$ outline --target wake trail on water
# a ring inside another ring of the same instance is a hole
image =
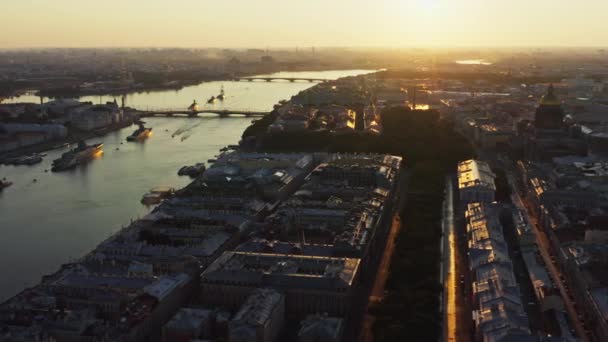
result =
[[[186,133],[190,133],[190,134],[185,134],[183,138],[182,136],[182,141],[188,138],[191,134],[191,132],[193,129],[201,125],[202,123],[203,122],[199,122],[193,125],[186,125],[179,128],[172,134],[172,137],[178,136],[183,134]]]

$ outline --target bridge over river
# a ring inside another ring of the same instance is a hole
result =
[[[159,116],[172,117],[176,116],[199,117],[199,114],[214,114],[220,117],[240,116],[249,117],[261,117],[270,113],[270,111],[262,111],[243,109],[211,109],[187,110],[189,109],[160,109],[136,110],[134,113],[140,117],[150,117]]]
[[[238,77],[233,79],[236,81],[241,81],[241,80],[250,82],[255,81],[264,81],[269,82],[277,80],[282,80],[292,82],[300,81],[315,82],[325,82],[331,79],[319,78],[284,77],[275,76],[273,77],[257,76],[255,77]]]

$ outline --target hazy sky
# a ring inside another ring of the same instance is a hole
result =
[[[608,46],[608,0],[345,0],[67,0],[0,0],[0,48],[56,46],[70,47],[99,46],[160,46],[215,47],[376,46],[446,45],[467,46]]]

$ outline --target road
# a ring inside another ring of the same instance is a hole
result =
[[[371,274],[360,281],[355,298],[356,298],[350,313],[348,321],[351,324],[345,328],[347,332],[343,338],[343,341],[350,341],[373,342],[373,324],[375,320],[374,316],[368,313],[371,306],[382,301],[385,287],[389,274],[392,256],[395,249],[396,239],[401,229],[401,214],[407,200],[407,194],[409,178],[409,172],[403,171],[398,179],[396,189],[399,195],[398,198],[393,200],[391,214],[386,225],[390,224],[389,230],[386,237],[386,244],[381,256],[375,259],[376,266]]]
[[[551,260],[550,243],[546,235],[540,227],[538,221],[533,212],[528,206],[526,202],[521,198],[519,190],[512,174],[507,171],[507,177],[512,190],[512,199],[515,205],[521,208],[535,235],[539,250],[544,262],[556,285],[560,293],[571,321],[580,339],[586,342],[590,340],[584,330],[583,324],[578,318],[579,316],[574,304],[565,288],[560,271]]]
[[[444,288],[443,297],[443,310],[444,315],[443,320],[443,340],[449,342],[467,342],[471,340],[470,331],[470,305],[466,299],[467,290],[466,285],[470,278],[467,271],[464,245],[464,231],[461,231],[455,223],[454,202],[454,185],[452,177],[447,177],[446,182],[445,198],[442,216],[443,242],[443,259],[442,263],[443,271],[442,275]]]
[[[396,213],[394,216],[384,252],[368,299],[365,310],[365,316],[362,329],[360,341],[363,342],[373,342],[373,334],[372,329],[375,318],[372,315],[368,314],[369,307],[380,302],[384,296],[384,289],[388,278],[392,255],[394,251],[397,234],[399,233],[401,226],[400,216]]]

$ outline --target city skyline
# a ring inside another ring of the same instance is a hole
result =
[[[361,0],[324,2],[319,0],[290,2],[268,0],[259,2],[237,1],[218,3],[206,1],[180,0],[172,2],[170,8],[161,0],[145,1],[137,0],[126,2],[110,0],[87,6],[72,0],[57,0],[52,2],[37,0],[27,2],[8,0],[0,17],[0,46],[7,48],[52,47],[241,47],[349,46],[366,47],[450,46],[457,47],[480,46],[504,47],[527,46],[547,47],[608,46],[608,37],[602,34],[608,30],[608,23],[601,18],[608,9],[608,3],[595,0],[581,0],[575,9],[566,3],[543,0],[529,2],[518,0],[507,2],[472,0],[449,1],[441,0],[423,0],[403,1],[395,0],[365,1]]]

